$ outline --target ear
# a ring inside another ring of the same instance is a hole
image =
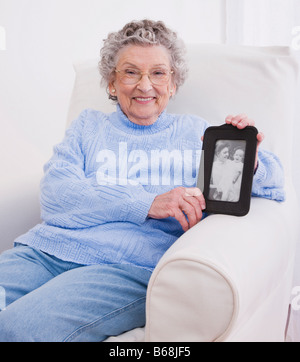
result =
[[[113,82],[110,82],[108,87],[109,91],[109,94],[112,96],[116,96],[116,89]]]
[[[170,98],[176,94],[176,88],[177,90],[176,84],[172,82],[170,89]]]

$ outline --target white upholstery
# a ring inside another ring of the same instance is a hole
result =
[[[283,340],[290,294],[294,247],[286,232],[286,227],[280,205],[271,201],[255,199],[252,204],[251,211],[246,217],[240,218],[216,215],[208,218],[185,234],[165,255],[153,274],[148,290],[147,318],[146,339],[152,341],[231,341],[278,341]]]
[[[0,247],[0,253],[5,250],[11,248],[16,237],[26,232],[40,221],[39,192],[39,188],[40,180],[43,174],[43,165],[45,162],[40,152],[21,131],[21,130],[12,123],[5,122],[4,133],[0,136],[1,148],[1,168],[0,207],[0,228],[1,232]],[[11,161],[11,157],[6,157],[5,152],[10,153],[18,162],[18,167]]]
[[[287,47],[269,47],[263,48],[216,45],[195,45],[187,47],[190,66],[190,76],[168,107],[169,112],[198,114],[214,125],[221,125],[228,114],[245,113],[255,120],[257,128],[266,135],[263,147],[276,153],[281,159],[285,169],[287,201],[283,203],[253,197],[249,214],[244,217],[217,215],[210,216],[182,236],[161,259],[150,280],[147,295],[145,341],[283,341],[291,292],[295,249],[298,233],[299,212],[291,176],[292,140],[298,66]],[[99,87],[100,79],[97,70],[97,60],[92,60],[75,65],[76,79],[70,105],[68,123],[77,116],[82,109],[89,107],[107,112],[113,111],[114,107],[107,98],[105,89]],[[108,341],[142,340],[141,328],[109,339]]]

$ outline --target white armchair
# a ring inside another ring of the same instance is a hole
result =
[[[259,48],[216,45],[195,45],[189,47],[190,74],[186,83],[170,103],[168,112],[198,114],[214,125],[221,125],[228,114],[245,113],[255,120],[257,128],[266,135],[262,147],[278,154],[284,166],[286,182],[286,201],[282,203],[253,197],[249,214],[243,217],[220,215],[209,216],[182,236],[164,255],[155,269],[149,283],[146,307],[147,322],[145,328],[131,331],[116,337],[111,337],[107,341],[284,341],[292,282],[295,251],[298,233],[299,212],[291,176],[293,128],[296,92],[296,78],[298,67],[288,48],[278,47]],[[106,91],[99,86],[100,80],[97,69],[97,59],[75,65],[76,77],[68,118],[68,124],[85,108],[92,108],[107,112],[113,111],[114,107],[107,98]]]
[[[299,212],[291,175],[293,130],[298,66],[286,47],[269,47],[263,48],[216,45],[194,45],[187,48],[190,65],[190,76],[169,106],[168,112],[198,114],[214,125],[223,124],[226,115],[244,113],[255,120],[257,128],[267,136],[261,146],[278,155],[284,165],[286,185],[286,201],[282,203],[259,198],[252,198],[250,213],[243,217],[220,215],[209,216],[182,236],[163,256],[153,273],[148,288],[146,308],[147,321],[145,329],[134,330],[117,337],[111,337],[107,341],[127,341],[134,340],[157,341],[284,341],[292,283],[296,242],[299,236],[298,229]],[[89,107],[109,112],[114,108],[109,104],[104,90],[99,88],[99,77],[97,71],[97,64],[95,60],[75,65],[76,79],[69,112],[69,122],[76,117],[82,109]]]

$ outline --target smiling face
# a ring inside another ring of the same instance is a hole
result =
[[[228,159],[229,155],[229,151],[228,147],[224,147],[224,149],[223,147],[219,153],[218,152],[218,157],[221,162],[225,162]]]
[[[170,57],[168,51],[162,46],[143,46],[129,45],[121,50],[118,55],[118,59],[116,67],[117,71],[126,72],[132,71],[144,73],[141,78],[136,84],[124,84],[120,73],[116,72],[109,86],[110,95],[117,96],[118,102],[122,110],[131,122],[141,125],[150,125],[154,123],[166,107],[172,94],[175,93],[176,88],[171,75],[165,84],[159,86],[152,83],[146,73],[150,74],[154,71],[171,72]]]
[[[243,162],[244,155],[244,151],[241,149],[237,149],[234,154],[233,159],[236,162]]]

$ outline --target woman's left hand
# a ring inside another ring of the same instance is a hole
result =
[[[255,124],[254,120],[247,118],[249,117],[245,114],[240,114],[235,116],[231,115],[228,115],[225,120],[226,124],[231,124],[239,129],[242,129],[248,126],[255,126]],[[258,131],[257,138],[257,146],[256,150],[255,169],[256,171],[258,159],[258,150],[260,145],[264,138],[264,137],[263,133],[259,132]]]

